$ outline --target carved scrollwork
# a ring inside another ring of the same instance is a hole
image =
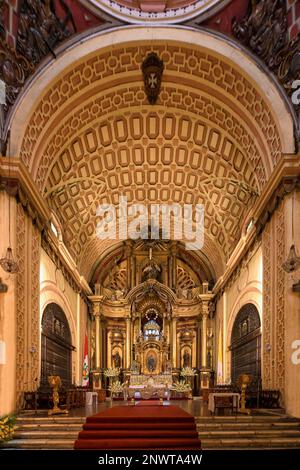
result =
[[[4,24],[3,19],[3,7],[4,1],[2,0],[0,0],[0,38],[4,38],[5,32]]]
[[[281,0],[259,0],[261,1],[252,0],[252,6],[249,13],[238,23],[233,17],[232,29],[234,36],[250,49],[267,64],[270,69],[278,68],[277,55],[286,45],[288,40],[287,29],[287,18],[285,1]]]
[[[64,2],[60,0],[60,4],[66,12],[66,17],[62,22],[57,15],[55,6],[53,1],[49,0],[25,0],[22,5],[20,15],[17,42],[17,51],[21,54],[26,57],[28,61],[34,64],[38,64],[44,56],[51,52],[54,56],[53,48],[71,34],[65,24],[71,19],[74,31],[75,29],[74,22],[70,11]]]

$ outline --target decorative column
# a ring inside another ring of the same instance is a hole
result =
[[[133,265],[132,246],[132,242],[131,240],[127,240],[125,243],[125,256],[127,260],[127,273],[126,277],[127,289],[128,291],[132,288],[133,284],[133,276],[132,274],[133,270]]]
[[[200,370],[201,364],[201,317],[200,314],[197,320],[197,335],[196,339],[197,351],[196,358],[197,368],[199,368]]]
[[[129,314],[125,319],[126,327],[126,365],[125,363],[126,369],[129,369],[131,364],[131,318]]]
[[[130,261],[131,269],[131,288],[135,287],[136,283],[136,257],[135,255],[131,255],[131,263]]]
[[[98,308],[98,305],[94,311],[95,322],[95,326],[96,332],[95,330],[96,344],[96,368],[98,371],[101,367],[101,354],[102,340],[101,342],[102,336],[102,325],[101,321],[100,304]]]
[[[177,253],[177,244],[176,242],[172,242],[171,247],[172,266],[172,288],[175,289],[176,289],[177,283],[177,257],[176,259]]]
[[[172,352],[172,358],[171,356],[172,362],[172,366],[175,370],[177,367],[177,324],[177,318],[175,317],[173,317],[171,322],[172,334],[172,346],[171,344]]]
[[[206,401],[208,400],[208,395],[210,383],[211,371],[207,364],[207,334],[208,320],[210,309],[210,304],[213,298],[213,294],[208,291],[208,286],[204,289],[204,293],[198,296],[201,303],[201,360],[200,381],[201,396],[203,396],[203,400]]]
[[[201,339],[202,345],[202,369],[206,369],[207,365],[207,320],[209,312],[209,306],[208,302],[204,302],[202,308],[202,335]]]

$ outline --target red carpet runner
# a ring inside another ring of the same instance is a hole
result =
[[[187,450],[200,449],[201,445],[196,428],[194,417],[177,406],[145,405],[139,406],[116,406],[95,415],[86,418],[86,422],[83,426],[83,430],[79,433],[78,438],[75,442],[74,448],[78,450],[83,450],[102,449],[109,450],[116,449],[125,450],[132,449],[136,450],[140,449],[145,450],[149,449],[160,450]]]

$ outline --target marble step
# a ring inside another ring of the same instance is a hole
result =
[[[53,449],[64,450],[69,449],[73,449],[74,444],[74,440],[62,439],[37,439],[31,438],[33,439],[14,439],[10,441],[5,444],[5,448],[10,449],[34,449],[36,450],[40,449],[44,450]]]
[[[268,437],[272,438],[279,437],[293,437],[300,438],[300,431],[287,429],[285,430],[278,430],[258,431],[240,430],[212,431],[206,432],[208,431],[198,431],[198,434],[201,439],[210,437],[215,438],[248,438],[256,437],[259,438],[264,438]]]
[[[196,422],[203,423],[207,422],[209,423],[214,422],[219,423],[217,422],[224,423],[234,423],[238,422],[243,423],[256,423],[265,422],[263,423],[272,422],[300,422],[300,420],[296,418],[285,416],[259,416],[237,415],[232,415],[228,416],[196,416],[195,419]]]
[[[67,424],[61,425],[56,423],[44,424],[36,424],[32,423],[30,424],[17,424],[16,430],[19,432],[22,431],[30,432],[41,431],[47,432],[50,431],[58,431],[63,429],[69,431],[78,431],[82,430],[82,423],[74,424]]]
[[[45,431],[36,430],[32,431],[22,431],[16,430],[14,435],[15,439],[32,439],[30,438],[37,439],[69,439],[76,440],[78,436],[78,432],[80,432],[81,428],[78,429],[80,430],[73,431],[65,430]]]
[[[300,437],[296,438],[289,437],[287,438],[282,437],[267,439],[265,437],[261,438],[256,437],[249,439],[242,438],[204,439],[202,437],[201,441],[202,449],[204,450],[208,449],[213,450],[222,450],[255,449],[260,449],[264,448],[268,449],[291,448],[300,449]]]
[[[295,448],[300,448],[300,438],[284,438],[275,438],[271,439],[261,438],[243,439],[239,438],[215,439],[201,439],[203,450],[213,449],[217,450],[258,449],[266,448],[270,449]],[[5,448],[32,449],[72,449],[74,444],[73,440],[63,439],[15,439],[8,442]]]
[[[234,430],[238,429],[243,430],[254,430],[259,431],[270,430],[274,430],[281,431],[279,430],[289,429],[300,430],[300,423],[296,423],[234,423],[236,424],[230,423],[197,423],[197,428],[200,432],[200,430],[210,431],[219,430]]]
[[[53,423],[61,425],[70,424],[78,424],[82,425],[86,420],[86,417],[18,417],[16,421],[16,425],[23,424],[33,424],[37,425],[42,424],[53,424]]]

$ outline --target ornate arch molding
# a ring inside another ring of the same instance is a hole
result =
[[[175,304],[177,301],[176,297],[172,290],[168,287],[162,284],[155,280],[148,280],[131,290],[128,294],[126,298],[127,304],[131,304],[135,301],[141,301],[148,292],[154,292],[158,297],[162,301],[166,304]]]
[[[231,343],[231,339],[233,327],[239,313],[244,306],[249,303],[253,304],[256,308],[260,317],[261,327],[263,327],[262,308],[262,285],[257,282],[251,282],[244,291],[240,294],[233,307],[228,321],[226,336],[226,347],[229,348]],[[261,304],[259,301],[260,298]]]
[[[159,26],[149,29],[142,27],[127,27],[104,31],[96,32],[92,35],[81,39],[79,43],[74,43],[60,53],[55,61],[51,61],[38,70],[17,102],[11,115],[10,123],[12,139],[12,154],[21,155],[22,142],[26,133],[26,128],[33,111],[33,103],[39,103],[42,96],[49,92],[53,84],[61,82],[62,74],[70,72],[74,66],[87,58],[106,50],[111,50],[128,43],[128,36],[136,39],[131,44],[147,41],[153,44],[157,41],[175,41],[206,51],[214,56],[222,57],[235,72],[242,75],[253,88],[253,93],[260,97],[266,103],[269,115],[273,120],[279,136],[281,151],[285,153],[295,153],[293,134],[293,118],[285,100],[274,80],[263,71],[261,65],[256,63],[253,57],[240,47],[239,50],[234,42],[217,33],[209,32],[203,29],[195,30],[185,27],[163,27]],[[101,49],[99,49],[99,41],[101,37]],[[230,80],[236,80],[233,75]],[[259,133],[259,125],[256,129]],[[249,94],[248,98],[252,99]]]
[[[40,318],[42,319],[43,314],[48,304],[54,303],[58,305],[63,311],[65,315],[69,325],[71,336],[72,344],[77,345],[76,328],[75,320],[73,316],[71,307],[69,303],[68,299],[52,281],[45,281],[41,284],[40,297]]]

